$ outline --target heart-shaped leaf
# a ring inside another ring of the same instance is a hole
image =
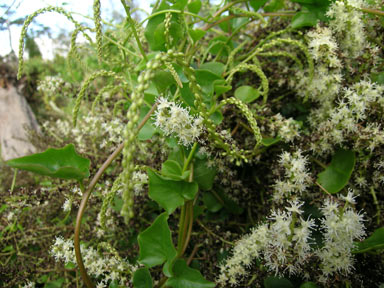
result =
[[[345,150],[338,150],[333,156],[330,165],[322,172],[318,174],[317,182],[327,191],[332,194],[334,194],[338,192],[345,187],[349,180],[355,165],[355,154],[353,151]]]
[[[174,160],[167,160],[162,164],[162,168],[161,172],[163,176],[171,178],[175,180],[185,180],[189,177],[190,171],[184,171],[186,172],[182,173],[182,168],[178,162]]]
[[[259,98],[260,94],[259,90],[247,85],[243,85],[245,86],[241,86],[236,89],[234,94],[236,98],[244,102],[245,103],[250,103]]]
[[[198,184],[200,189],[204,190],[208,190],[212,189],[213,184],[215,176],[216,176],[216,169],[207,167],[207,161],[205,160],[200,159],[196,159],[194,165],[194,179]]]
[[[176,208],[184,204],[185,200],[192,200],[195,196],[198,190],[198,185],[196,182],[176,181],[163,177],[148,169],[149,187],[149,197],[155,201],[170,214],[173,213]]]
[[[267,288],[291,288],[295,287],[293,285],[288,279],[272,276],[264,279],[264,287]]]
[[[201,274],[198,270],[188,267],[184,259],[177,259],[173,266],[173,276],[168,279],[166,283],[166,287],[179,288],[205,288],[216,287],[215,283],[206,280]]]
[[[29,171],[38,174],[57,178],[81,180],[81,179],[88,178],[90,174],[89,170],[90,164],[90,160],[79,156],[76,152],[73,144],[69,144],[61,149],[48,148],[44,153],[38,153],[23,157],[10,160],[6,162],[11,167]]]
[[[189,29],[188,32],[191,37],[192,38],[194,43],[198,41],[204,37],[206,33],[206,31],[199,29]]]
[[[133,276],[133,284],[134,288],[152,288],[153,286],[152,278],[148,268],[141,268],[136,270]]]
[[[171,232],[168,225],[167,221],[168,217],[167,213],[163,213],[157,217],[150,227],[149,227],[138,235],[139,253],[139,257],[138,261],[142,264],[149,268],[162,264],[167,261],[172,261],[177,253],[172,241]]]
[[[355,253],[364,253],[373,250],[384,249],[384,226],[380,228],[376,229],[372,235],[363,241],[361,242],[357,242],[356,245],[356,249],[352,252]]]
[[[268,147],[279,142],[282,139],[278,137],[277,138],[265,137],[267,138],[262,138],[262,139],[261,143],[266,147]]]

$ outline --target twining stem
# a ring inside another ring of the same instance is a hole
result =
[[[177,251],[177,257],[182,257],[185,251],[189,241],[192,232],[193,220],[193,200],[190,200],[185,203],[185,205],[181,208],[181,212],[179,224],[178,244]],[[189,182],[193,182],[193,164],[191,164],[191,172],[189,178]],[[195,149],[192,149],[189,155],[193,155]]]
[[[74,240],[74,244],[76,259],[82,278],[84,282],[88,288],[93,288],[94,286],[91,280],[87,274],[82,258],[80,247],[80,237],[81,221],[89,198],[93,189],[105,171],[116,157],[120,154],[124,147],[124,142],[119,145],[116,149],[107,159],[102,165],[97,172],[89,184],[87,190],[83,194],[82,200],[80,204],[76,220]],[[136,131],[138,133],[148,120],[156,108],[158,103],[155,103],[150,110],[139,124]],[[85,187],[81,187],[83,192]],[[83,186],[81,182],[79,186]]]
[[[18,170],[19,169],[15,168],[14,174],[10,190],[10,194],[12,194],[16,183],[16,179]]]
[[[376,207],[377,213],[376,212],[377,221],[377,225],[381,225],[380,224],[381,209],[378,201],[376,195],[375,191],[373,187],[370,188],[370,192],[371,194],[373,199],[373,203]]]
[[[138,35],[136,29],[134,21],[131,16],[130,9],[131,8],[127,6],[125,2],[125,0],[121,0],[122,5],[123,5],[127,15],[127,21],[129,25],[130,25],[137,43],[140,51],[144,58],[147,63],[148,61],[148,59],[142,45]]]
[[[187,159],[184,164],[182,173],[185,173],[183,172],[187,171],[188,167],[192,160],[198,146],[197,142],[196,144],[195,142],[189,154]],[[191,182],[194,180],[192,179],[190,182]]]

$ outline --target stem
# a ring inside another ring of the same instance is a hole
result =
[[[360,8],[359,10],[363,12],[376,15],[380,16],[384,16],[384,11],[379,10],[375,9],[367,8]]]
[[[79,267],[80,273],[85,283],[88,288],[93,288],[94,286],[87,273],[83,263],[80,247],[80,236],[81,222],[88,200],[93,189],[105,171],[116,157],[120,154],[124,147],[124,142],[119,145],[116,149],[107,159],[99,169],[93,178],[88,186],[87,190],[83,193],[83,197],[81,202],[79,208],[76,220],[74,241],[74,245],[76,257],[76,261]],[[150,110],[143,119],[138,126],[137,133],[138,133],[148,120],[156,108],[158,103],[155,103]],[[82,189],[84,192],[84,187],[82,183],[79,184]]]
[[[324,169],[328,168],[327,167],[326,165],[317,159],[313,157],[311,157],[311,160],[320,166]]]
[[[15,168],[14,174],[10,190],[10,194],[12,194],[16,183],[16,179],[18,170],[19,169]]]
[[[380,225],[380,221],[381,209],[379,203],[377,199],[376,194],[373,187],[371,187],[370,190],[370,192],[372,196],[374,205],[376,206],[377,213],[376,214],[377,220],[377,224]]]
[[[200,220],[197,219],[196,221],[206,232],[214,237],[215,237],[222,241],[222,242],[232,246],[236,245],[234,243],[226,240],[220,236],[216,234],[204,225],[202,224]]]
[[[121,0],[122,5],[123,5],[127,15],[127,20],[129,24],[130,25],[137,43],[141,53],[143,56],[146,62],[148,62],[148,59],[142,45],[137,33],[133,19],[131,17],[130,11],[130,7],[127,6],[125,2],[125,0]]]
[[[183,173],[187,170],[189,165],[191,162],[193,158],[194,154],[196,151],[198,145],[196,141],[193,146],[191,150],[185,163],[184,164],[182,173]],[[192,181],[193,180],[189,181],[192,182]]]

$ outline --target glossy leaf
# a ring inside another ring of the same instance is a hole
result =
[[[208,190],[212,189],[213,182],[216,175],[216,169],[212,167],[212,168],[207,167],[207,160],[196,159],[194,163],[194,178],[193,178],[198,184],[200,189],[204,190]]]
[[[214,213],[220,211],[223,206],[214,196],[213,194],[209,192],[205,192],[203,195],[203,202],[204,204],[207,208],[207,210]]]
[[[245,85],[243,86],[241,86],[236,89],[234,94],[236,98],[244,102],[245,103],[250,103],[259,98],[260,94],[259,90],[256,89],[251,86]]]
[[[29,171],[38,174],[56,178],[82,180],[80,179],[88,178],[90,174],[89,170],[90,164],[90,160],[84,158],[77,154],[73,144],[69,144],[61,149],[48,148],[44,153],[38,153],[10,160],[5,163],[11,167]]]
[[[194,43],[198,41],[204,37],[206,33],[206,31],[199,29],[189,29],[188,32],[191,37],[192,38]]]
[[[196,1],[191,1],[188,5],[188,7],[187,5],[189,11],[193,13],[198,14],[201,8],[202,4],[200,0],[194,0]]]
[[[284,0],[270,0],[267,5],[264,6],[264,11],[267,12],[274,12],[280,10],[284,8]]]
[[[133,276],[133,284],[134,288],[152,288],[153,286],[152,278],[148,268],[140,268],[136,270]]]
[[[156,218],[152,225],[138,235],[139,253],[139,257],[138,261],[142,264],[149,268],[159,265],[163,264],[165,262],[173,260],[177,253],[172,241],[171,232],[168,225],[167,221],[168,217],[167,213],[163,213]]]
[[[284,278],[280,278],[272,276],[273,277],[268,277],[265,279],[264,280],[264,287],[267,288],[294,288],[294,286],[289,280]]]
[[[290,0],[293,2],[299,3],[302,7],[301,11],[300,11],[293,17],[291,25],[295,29],[303,27],[311,27],[316,25],[318,21],[327,21],[328,19],[325,13],[328,11],[331,0]]]
[[[148,140],[152,138],[152,137],[155,132],[155,127],[152,125],[151,120],[150,118],[141,129],[138,134],[138,139],[142,141]],[[141,121],[146,115],[149,111],[151,109],[147,106],[142,106],[142,107],[140,110],[140,116],[139,120]]]
[[[265,3],[269,0],[250,0],[249,3],[253,9],[257,12],[261,7],[265,5]]]
[[[156,202],[170,214],[173,213],[176,208],[184,204],[185,200],[192,200],[196,194],[198,190],[198,186],[196,182],[176,181],[163,177],[148,169],[149,185],[149,197]]]
[[[363,241],[362,242],[358,242],[356,243],[356,247],[353,253],[364,253],[369,251],[374,250],[384,249],[384,227],[382,227],[375,230],[372,235]]]
[[[160,14],[148,20],[147,26],[146,26],[144,34],[148,42],[149,46],[152,51],[165,50],[165,46],[164,25],[165,14]],[[152,12],[157,12],[169,8],[169,5],[166,4],[165,1],[162,1],[158,10]]]
[[[177,259],[173,266],[173,276],[168,279],[166,283],[166,287],[179,288],[205,288],[216,287],[215,283],[206,280],[201,274],[198,270],[188,267],[184,259]]]
[[[207,70],[211,72],[216,75],[221,77],[224,72],[225,68],[225,66],[223,63],[217,62],[207,62],[200,65],[199,69],[202,70]]]
[[[349,180],[355,165],[355,154],[353,151],[345,150],[338,150],[333,156],[330,165],[322,172],[318,174],[317,182],[326,190],[330,193],[333,194],[338,192],[345,187]]]
[[[317,286],[314,282],[308,281],[310,282],[306,282],[300,285],[300,288],[317,288],[320,286]]]
[[[277,143],[280,142],[281,139],[279,137],[275,138],[267,137],[266,138],[262,138],[262,139],[261,143],[266,147],[268,147]]]
[[[175,180],[186,180],[188,177],[190,173],[190,171],[184,171],[186,172],[182,173],[182,168],[178,162],[173,160],[167,160],[162,164],[162,168],[161,172],[163,176],[171,178]]]

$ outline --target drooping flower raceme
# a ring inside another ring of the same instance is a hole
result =
[[[233,286],[237,285],[240,279],[247,274],[246,269],[258,258],[266,266],[268,270],[278,275],[289,274],[301,274],[302,268],[310,256],[310,235],[314,225],[314,220],[311,219],[305,220],[299,216],[304,212],[299,208],[304,204],[298,200],[289,202],[291,207],[286,207],[285,211],[278,210],[272,212],[269,218],[270,223],[262,224],[255,228],[248,234],[238,241],[234,247],[231,257],[227,259],[225,263],[220,266],[220,274],[217,282],[224,287],[228,284]]]
[[[350,191],[346,197],[343,197],[347,204],[343,207],[338,207],[338,203],[328,198],[321,209],[325,217],[322,221],[323,234],[324,238],[324,246],[315,253],[320,257],[322,274],[320,281],[325,282],[336,273],[347,275],[353,270],[354,259],[351,252],[354,246],[354,240],[362,240],[365,235],[365,228],[363,223],[364,219],[363,214],[356,213],[349,205],[355,202],[354,198]]]
[[[186,146],[188,146],[199,140],[199,136],[200,136],[204,129],[203,124],[203,120],[200,116],[194,117],[189,114],[189,110],[180,106],[180,105],[174,102],[170,101],[163,97],[158,98],[159,103],[155,115],[155,125],[163,131],[166,136],[173,135],[179,138],[179,144]]]

